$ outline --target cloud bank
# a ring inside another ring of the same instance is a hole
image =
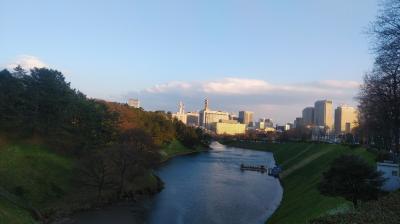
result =
[[[277,84],[271,83],[265,80],[229,77],[220,79],[205,81],[173,81],[156,85],[138,92],[128,94],[123,98],[135,97],[139,97],[144,108],[150,110],[159,110],[176,111],[177,103],[181,100],[185,103],[187,111],[194,111],[202,109],[204,100],[207,96],[209,100],[211,109],[222,110],[236,113],[240,110],[247,110],[254,111],[257,118],[266,117],[271,118],[280,123],[287,122],[292,122],[296,117],[301,116],[301,112],[304,107],[312,105],[316,100],[323,99],[332,99],[335,105],[344,104],[357,105],[353,98],[356,96],[360,83],[356,81],[334,80],[324,80],[313,82],[303,83]]]
[[[19,65],[24,69],[27,70],[29,70],[36,67],[38,68],[49,67],[48,65],[38,58],[34,56],[28,55],[19,55],[14,61],[7,64],[4,67],[9,70],[12,70]]]

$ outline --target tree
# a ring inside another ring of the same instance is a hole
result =
[[[160,161],[160,155],[150,135],[142,129],[130,129],[121,134],[119,142],[107,150],[113,169],[113,174],[117,190],[118,197],[122,197],[125,192],[125,187],[128,182],[144,172]]]
[[[18,79],[11,73],[7,70],[2,70],[0,73],[0,129],[5,132],[9,132],[18,127],[23,126],[23,119],[22,119],[25,108],[23,106],[25,102],[23,97],[24,91],[24,85],[22,81]]]
[[[400,0],[386,0],[383,5],[383,9],[371,29],[371,33],[375,43],[374,48],[374,52],[376,56],[373,70],[364,77],[364,81],[359,95],[360,125],[364,133],[369,140],[377,144],[379,148],[390,150],[398,151],[400,146]]]
[[[358,207],[358,201],[365,201],[378,198],[377,197],[384,180],[381,173],[376,171],[374,167],[370,166],[365,160],[358,156],[354,155],[342,155],[334,160],[329,170],[323,173],[323,177],[319,185],[319,189],[322,194],[328,196],[340,196],[353,203],[354,207]]]
[[[100,201],[103,193],[106,188],[112,186],[112,176],[110,160],[106,153],[100,149],[99,151],[82,158],[80,162],[79,170],[79,174],[77,182],[84,187],[91,189],[95,189],[96,193],[97,200]]]

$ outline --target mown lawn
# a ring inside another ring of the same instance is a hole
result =
[[[257,143],[235,142],[228,145],[240,147],[269,151],[273,152],[278,163],[282,165],[284,171],[281,176],[281,182],[284,188],[284,192],[283,199],[280,206],[267,223],[291,224],[294,223],[307,223],[311,219],[328,213],[332,213],[336,210],[349,208],[351,204],[343,199],[322,196],[317,190],[317,186],[322,176],[322,173],[329,168],[331,162],[337,157],[344,154],[356,154],[366,159],[372,164],[374,164],[374,155],[361,148],[350,148],[346,146],[339,145],[312,143],[285,143],[279,144]]]

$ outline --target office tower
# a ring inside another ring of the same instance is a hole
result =
[[[199,126],[199,113],[197,112],[190,112],[186,113],[186,121],[187,125],[192,126]]]
[[[331,132],[333,129],[334,121],[333,116],[334,116],[333,112],[333,108],[332,101],[330,100],[319,100],[321,101],[316,101],[314,107],[314,124],[317,126],[321,127],[325,127],[329,129]]]
[[[205,99],[204,104],[204,109],[199,112],[199,125],[207,129],[210,129],[212,123],[215,123],[220,121],[221,120],[229,120],[229,112],[217,111],[210,110],[209,106],[209,102],[208,99]]]
[[[303,124],[306,126],[310,126],[314,124],[314,107],[308,107],[304,108],[302,112]]]
[[[304,122],[302,117],[297,117],[294,121],[293,125],[295,129],[296,128],[300,128],[304,126]]]
[[[358,114],[356,108],[350,106],[344,105],[340,106],[335,109],[335,133],[338,134],[347,133],[351,133],[352,129],[356,126],[357,126],[358,118]]]
[[[252,124],[253,120],[253,112],[247,111],[239,111],[239,122],[243,124],[250,125]]]
[[[264,119],[266,129],[267,128],[274,128],[273,122],[272,119]]]
[[[184,123],[185,124],[187,123],[187,119],[186,115],[184,111],[184,105],[180,100],[178,107],[178,112],[173,114],[172,113],[172,118],[175,118],[180,121]]]

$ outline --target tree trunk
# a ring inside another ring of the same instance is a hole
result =
[[[118,191],[118,197],[121,198],[122,196],[124,184],[124,175],[125,177],[124,173],[126,172],[122,172],[120,176],[120,185]]]
[[[353,198],[353,200],[352,200],[354,208],[357,209],[358,207],[358,202],[357,198]]]
[[[98,188],[97,200],[99,203],[101,198],[102,192],[102,191],[104,184],[105,173],[104,168],[103,170],[100,182]]]

